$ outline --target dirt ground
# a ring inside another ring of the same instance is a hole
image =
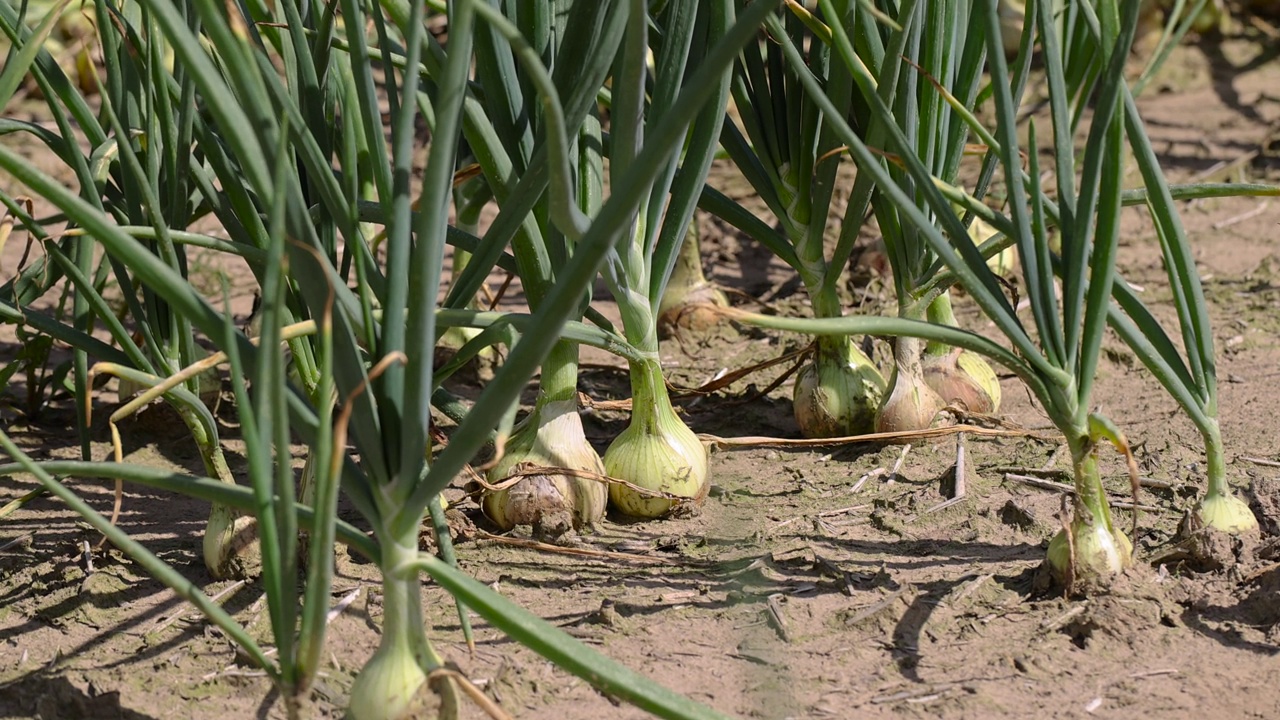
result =
[[[1061,480],[1062,464],[1045,418],[1014,379],[1005,376],[1003,417],[1033,437],[967,436],[967,494],[951,505],[955,436],[911,447],[860,445],[815,449],[756,447],[716,451],[712,458],[713,489],[700,515],[643,524],[612,518],[580,543],[598,555],[569,555],[472,537],[458,544],[461,565],[478,579],[612,657],[728,714],[754,718],[1045,717],[1270,718],[1280,716],[1280,553],[1264,544],[1224,571],[1196,572],[1179,561],[1172,543],[1176,525],[1203,485],[1201,444],[1190,423],[1118,342],[1110,341],[1097,383],[1096,402],[1133,440],[1144,476],[1135,568],[1109,593],[1082,600],[1043,590],[1036,577],[1049,538],[1061,526],[1060,493],[1007,478],[1012,473]],[[187,718],[282,717],[271,686],[193,609],[114,550],[94,550],[90,569],[83,548],[98,537],[59,503],[43,498],[0,521],[0,718]],[[1269,532],[1280,530],[1280,402],[1272,394],[1280,374],[1280,206],[1264,199],[1193,202],[1183,210],[1206,279],[1219,351],[1221,417],[1232,479],[1253,501]],[[1280,62],[1258,41],[1204,44],[1176,56],[1162,83],[1140,102],[1157,150],[1173,179],[1280,180]],[[436,646],[517,718],[642,718],[643,712],[617,704],[476,619],[476,651],[469,655],[449,596],[428,584],[424,604]],[[207,506],[179,497],[127,487],[121,525],[219,600],[259,637],[270,635],[260,586],[210,581],[196,553]],[[377,645],[381,608],[375,567],[343,559],[333,600],[359,593],[330,629],[330,658],[317,689],[320,716],[339,716],[354,673]],[[691,427],[710,436],[797,436],[787,385],[755,398],[781,370],[761,372],[709,398],[681,403]],[[704,249],[714,281],[792,312],[804,312],[802,296],[763,250],[704,219]],[[664,346],[673,383],[687,387],[802,345],[801,337],[725,329],[706,342],[687,338]],[[1158,247],[1143,211],[1126,211],[1120,267],[1166,320],[1172,313]],[[125,426],[128,461],[200,471],[194,447],[157,408]],[[55,404],[36,423],[0,408],[8,431],[38,458],[66,457],[73,441],[65,408]],[[596,399],[626,397],[625,373],[614,359],[589,354],[582,389]],[[587,412],[587,435],[602,449],[624,420],[617,413]],[[1128,500],[1122,461],[1108,455],[1103,472],[1116,502]],[[102,512],[111,507],[108,483],[70,480]],[[225,403],[220,417],[228,451],[236,461],[236,418]],[[0,477],[0,501],[32,489],[28,477]],[[874,285],[856,295],[868,310],[881,309],[885,295]],[[975,307],[961,301],[959,319],[984,331]],[[107,456],[106,431],[99,427],[94,457]],[[16,261],[13,241],[4,255],[5,280]],[[462,513],[489,531],[473,502]],[[105,392],[97,418],[115,400]],[[0,360],[17,349],[0,343]]]

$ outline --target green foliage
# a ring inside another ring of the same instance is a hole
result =
[[[25,134],[65,166],[56,177],[0,145],[0,167],[57,214],[39,218],[15,196],[0,190],[10,220],[45,251],[0,286],[0,321],[13,325],[23,348],[0,369],[1,398],[33,417],[65,387],[73,393],[85,461],[95,372],[148,383],[180,412],[200,450],[207,477],[187,477],[124,464],[31,460],[0,431],[8,472],[25,471],[154,575],[193,602],[272,678],[291,714],[303,707],[322,662],[336,541],[379,565],[386,611],[381,645],[352,688],[352,717],[405,717],[445,662],[428,640],[419,594],[424,571],[455,595],[465,632],[468,609],[601,690],[666,718],[720,717],[619,666],[465,576],[441,532],[441,559],[417,552],[423,519],[442,529],[440,493],[491,442],[500,449],[512,432],[520,395],[539,369],[544,380],[531,424],[548,405],[576,420],[576,345],[603,347],[632,364],[634,420],[605,461],[618,474],[635,472],[630,485],[668,490],[675,476],[691,485],[678,493],[696,501],[707,493],[705,452],[671,407],[658,360],[657,311],[696,205],[712,210],[774,251],[807,286],[815,319],[745,317],[750,323],[822,335],[818,357],[846,374],[811,372],[812,399],[836,389],[835,412],[814,421],[822,434],[856,431],[885,388],[876,370],[849,342],[851,332],[927,340],[982,354],[1010,368],[1026,385],[1071,446],[1081,543],[1057,539],[1051,550],[1071,575],[1117,571],[1131,552],[1103,502],[1093,450],[1103,440],[1125,447],[1119,428],[1089,412],[1102,339],[1112,326],[1203,432],[1209,459],[1211,517],[1227,515],[1211,325],[1175,199],[1223,194],[1224,187],[1167,185],[1122,72],[1136,26],[1136,3],[1076,3],[1060,18],[1047,0],[1029,2],[1015,62],[1006,62],[996,0],[819,1],[815,10],[778,0],[451,1],[446,43],[430,30],[439,4],[351,0],[325,4],[97,0],[92,4],[105,64],[97,99],[72,82],[43,44],[65,2],[34,19],[20,2],[0,0],[0,28],[11,43],[0,77],[0,106],[29,74],[44,96],[54,126],[0,119],[0,134]],[[233,535],[256,534],[275,653],[267,650],[186,578],[90,508],[58,476],[117,478],[208,500],[214,508],[204,550],[211,572],[226,572]],[[1146,204],[1155,222],[1178,313],[1180,344],[1170,337],[1114,269],[1122,205]],[[899,318],[846,317],[836,288],[868,211],[876,219],[892,264]],[[247,263],[262,301],[254,338],[237,329],[226,295],[209,297],[191,283],[193,246]],[[199,402],[202,369],[228,365],[245,447],[247,484],[237,484],[224,459],[212,413]],[[1053,193],[1041,188],[1037,125],[1021,135],[1017,112],[1038,45],[1050,104]],[[439,388],[460,363],[498,342],[510,346],[505,362],[469,408]],[[760,195],[774,217],[756,217],[704,184],[720,144]],[[467,306],[495,266],[517,272],[529,300],[529,313],[481,312]],[[948,325],[944,292],[959,283],[1005,336],[1002,343]],[[1024,322],[986,260],[1015,246],[1031,319]],[[827,243],[840,156],[847,151],[858,171],[839,232]],[[620,333],[589,309],[592,286],[600,276],[620,306]],[[444,330],[458,326],[478,330],[441,368],[434,352]],[[986,146],[975,187],[960,187],[960,163],[972,137]],[[1128,142],[1147,187],[1123,193],[1121,158]],[[471,255],[445,294],[441,270],[450,247]],[[459,423],[444,448],[433,441],[433,407]],[[626,499],[636,515],[668,512],[674,497]],[[310,452],[301,491],[292,466],[291,443],[300,437]],[[461,699],[454,679],[432,684],[447,712]],[[359,529],[336,518],[340,493],[360,512]],[[988,241],[967,232],[975,216],[1000,232]],[[986,81],[995,128],[977,120]],[[1093,122],[1077,148],[1077,122],[1088,105]],[[1002,183],[1003,210],[985,202],[991,183]],[[498,214],[483,231],[476,219],[490,200]],[[899,342],[898,370],[921,343]],[[219,225],[226,238],[195,231],[197,222]],[[11,391],[18,372],[27,377],[25,398]],[[71,360],[53,359],[56,342],[72,348]],[[299,531],[310,539],[300,566]]]

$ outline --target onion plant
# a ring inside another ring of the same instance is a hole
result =
[[[954,185],[970,134],[962,113],[972,113],[982,81],[986,48],[978,14],[971,14],[971,2],[939,2],[920,15],[921,20],[896,29],[862,18],[863,31],[853,34],[854,49],[879,82],[873,85],[862,75],[859,87],[864,94],[877,93],[893,111],[895,122],[910,145],[904,150],[921,160],[934,179]],[[877,414],[876,430],[886,432],[922,429],[938,421],[940,412],[948,405],[959,405],[971,412],[989,414],[998,409],[1000,394],[999,382],[987,362],[969,351],[902,335],[893,340],[893,368],[888,392]],[[886,248],[893,279],[899,317],[955,326],[947,287],[933,281],[941,268],[927,241],[884,192],[873,193],[872,175],[860,173],[852,191],[851,210],[861,213],[869,200]],[[883,161],[883,166],[926,217],[931,214],[927,200],[908,171],[899,164]],[[865,104],[856,115],[871,146],[882,144],[884,132]],[[857,230],[844,228],[851,236]]]
[[[1126,137],[1146,187],[1122,193],[1124,205],[1145,205],[1149,208],[1163,253],[1179,323],[1182,351],[1139,299],[1131,286],[1119,278],[1113,288],[1113,304],[1109,309],[1109,324],[1186,412],[1205,442],[1207,489],[1194,511],[1192,527],[1206,526],[1230,533],[1251,532],[1258,523],[1246,504],[1232,493],[1226,477],[1225,453],[1217,415],[1217,394],[1213,338],[1203,291],[1195,260],[1174,200],[1243,195],[1276,195],[1280,189],[1268,186],[1195,184],[1172,186],[1167,183],[1133,99],[1153,75],[1164,53],[1159,51],[1132,88],[1124,88]],[[1053,62],[1063,67],[1064,94],[1075,100],[1067,121],[1065,113],[1059,122],[1075,129],[1087,103],[1077,87],[1092,84],[1101,73],[1099,57],[1095,53],[1101,31],[1100,21],[1090,5],[1079,3],[1057,18],[1059,26],[1074,29],[1073,39],[1059,47]],[[1173,12],[1161,43],[1177,41],[1186,31],[1186,19]],[[1046,219],[1056,225],[1062,218],[1057,204],[1045,199]],[[1003,231],[1013,232],[1012,226],[1004,215],[990,214],[986,216]],[[970,210],[982,213],[991,212],[970,198],[962,198]],[[1063,267],[1055,258],[1055,270],[1061,272]]]
[[[639,125],[663,118],[681,85],[680,72],[696,69],[696,61],[734,20],[726,4],[669,3],[651,20],[663,43],[656,48],[662,87],[642,116],[646,70],[643,53],[651,47],[635,16],[610,12],[611,4],[553,3],[547,7],[512,4],[505,9],[514,19],[495,16],[494,33],[512,44],[512,50],[481,48],[477,69],[491,77],[502,67],[524,72],[522,84],[510,80],[501,92],[465,109],[464,128],[501,210],[486,235],[488,252],[479,252],[450,292],[448,303],[454,308],[480,284],[508,238],[535,307],[540,287],[571,252],[582,229],[555,219],[589,217],[599,202],[604,153],[619,147],[614,140],[623,128],[642,141]],[[648,220],[639,224],[631,248],[611,256],[606,280],[619,299],[628,346],[642,354],[630,356],[636,412],[626,436],[645,438],[644,442],[622,441],[623,446],[639,446],[656,437],[649,449],[671,447],[658,455],[681,460],[637,466],[604,466],[609,475],[627,481],[610,489],[623,511],[648,516],[663,514],[684,499],[702,497],[707,489],[705,452],[671,407],[658,363],[654,312],[691,213],[710,153],[711,142],[701,138],[723,113],[723,103],[713,99],[699,117],[681,158],[670,160],[650,194]],[[493,480],[532,460],[544,466],[547,460],[594,475],[584,444],[559,441],[579,435],[576,414],[576,351],[565,344],[544,369],[539,405],[507,445],[513,457],[496,465]],[[589,81],[600,57],[612,58],[612,51],[568,41],[594,22],[603,29],[592,36],[598,45],[627,31],[635,46],[624,45],[613,70],[610,116],[612,134],[607,142],[592,111],[601,85]],[[519,103],[531,93],[552,86],[566,91],[564,129],[553,128],[554,116],[526,112]],[[548,161],[540,148],[526,149],[531,138],[563,131],[577,142],[577,153],[567,165]],[[485,505],[496,520],[514,522],[502,508],[509,495],[492,495]],[[551,77],[542,78],[530,60],[543,52],[556,58]],[[534,476],[543,486],[564,485],[569,473]],[[608,321],[586,310],[604,329],[595,342],[610,345]],[[619,155],[610,164],[615,184],[629,162]],[[541,210],[529,217],[543,188],[549,189]],[[669,187],[673,201],[665,216],[661,213]],[[588,489],[591,481],[574,481],[574,487]],[[496,115],[492,123],[483,120],[487,111]],[[583,518],[581,502],[574,518]]]
[[[1130,141],[1151,194],[1148,203],[1162,248],[1178,315],[1184,350],[1183,355],[1131,289],[1121,281],[1117,285],[1116,299],[1122,311],[1113,312],[1112,324],[1183,409],[1201,434],[1205,447],[1207,488],[1194,511],[1199,524],[1230,533],[1255,531],[1258,523],[1247,503],[1233,494],[1227,481],[1224,445],[1218,420],[1217,389],[1214,342],[1202,287],[1191,247],[1149,141],[1139,119],[1131,97],[1126,97],[1128,113],[1135,116],[1133,121],[1126,120]]]
[[[873,332],[889,335],[912,335],[984,354],[1011,369],[1023,380],[1065,438],[1071,456],[1075,489],[1073,519],[1049,544],[1049,565],[1067,582],[1104,582],[1131,563],[1132,544],[1113,521],[1098,473],[1097,446],[1107,441],[1125,449],[1124,437],[1109,419],[1091,410],[1092,392],[1103,335],[1107,328],[1121,205],[1121,146],[1125,116],[1123,67],[1136,25],[1136,4],[1102,3],[1104,66],[1092,103],[1095,111],[1082,156],[1078,161],[1066,117],[1070,107],[1059,64],[1053,60],[1058,35],[1047,4],[1028,3],[1028,15],[1036,20],[1036,35],[1044,47],[1054,133],[1054,168],[1062,252],[1061,301],[1055,291],[1045,194],[1038,182],[1022,185],[1017,119],[1008,70],[1000,45],[1000,24],[995,0],[986,0],[978,5],[976,31],[985,37],[997,126],[988,143],[1000,158],[1009,197],[1009,236],[1015,244],[1034,326],[1025,326],[963,224],[964,219],[934,182],[923,159],[911,153],[911,142],[892,121],[892,110],[877,93],[862,93],[887,130],[887,150],[898,155],[928,203],[932,219],[899,187],[864,140],[843,120],[812,73],[797,72],[808,93],[828,111],[827,119],[856,160],[860,172],[873,174],[879,191],[887,195],[1011,344],[1011,350],[975,334],[911,319],[849,318],[821,322],[758,317],[751,322],[786,329],[830,333]],[[867,86],[871,76],[855,51],[849,25],[831,21],[831,42],[843,63]],[[919,0],[902,4],[893,20],[906,29],[933,13],[937,3]],[[771,17],[769,25],[794,68],[804,67],[803,54],[782,33],[782,21]],[[835,0],[819,2],[827,18],[848,18]],[[1030,178],[1039,178],[1037,153],[1028,151]],[[1036,127],[1032,124],[1025,148],[1036,148]],[[1030,52],[1031,32],[1025,32],[1021,53]]]
[[[1126,282],[1117,282],[1114,295],[1118,308],[1112,309],[1112,325],[1182,408],[1202,435],[1205,446],[1207,491],[1192,512],[1197,525],[1231,533],[1253,532],[1258,522],[1246,503],[1232,493],[1226,477],[1225,452],[1218,419],[1215,349],[1207,305],[1194,254],[1179,215],[1172,192],[1162,172],[1134,100],[1149,73],[1132,89],[1123,89],[1126,134],[1146,188],[1145,198],[1163,254],[1182,340],[1182,353]],[[1096,43],[1105,26],[1091,8],[1081,9],[1081,23]],[[1176,32],[1183,33],[1203,5],[1199,2]],[[1095,60],[1077,56],[1078,63],[1091,66]],[[1179,15],[1175,9],[1171,24]]]
[[[809,31],[800,19],[789,14],[777,29],[804,52],[804,64],[786,63],[776,37],[748,45],[735,69],[732,92],[735,120],[726,124],[720,142],[780,225],[781,231],[760,230],[752,234],[796,270],[807,291],[815,318],[839,318],[844,311],[838,291],[841,273],[852,252],[867,204],[849,201],[837,244],[829,251],[825,245],[839,163],[840,140],[823,123],[828,112],[847,118],[854,108],[854,79],[842,63],[832,61],[830,45],[809,37]],[[847,336],[819,336],[812,360],[801,368],[795,382],[794,409],[798,426],[807,437],[829,437],[870,432],[885,390],[885,381],[874,364]],[[801,72],[813,72],[826,89],[827,109],[803,89]],[[861,189],[865,195],[869,185],[860,178]],[[874,21],[864,17],[874,34]]]
[[[573,184],[571,196],[580,212],[592,217],[598,210],[603,192],[603,173],[600,163],[600,123],[595,110],[595,89],[602,86],[612,66],[626,15],[617,3],[558,2],[529,4],[506,2],[493,9],[481,6],[488,22],[477,30],[477,77],[487,90],[481,104],[465,119],[464,132],[483,170],[484,178],[500,208],[508,208],[513,189],[530,171],[537,138],[561,131],[572,139],[569,177],[554,180]],[[553,533],[589,525],[603,518],[607,499],[603,462],[585,436],[578,412],[578,344],[562,339],[543,361],[535,406],[509,438],[499,438],[499,457],[489,466],[488,481],[496,490],[486,490],[482,501],[486,514],[505,530],[520,523]],[[513,207],[511,218],[529,212],[514,234],[511,245],[520,279],[531,309],[537,310],[573,251],[574,237],[567,236],[552,221],[551,195],[545,193],[532,209]],[[549,127],[560,119],[529,108],[539,93],[555,92],[566,98],[565,128]],[[529,467],[546,468],[533,474],[525,472]],[[465,286],[459,273],[455,287]]]
[[[658,355],[658,312],[666,287],[675,267],[723,127],[730,75],[719,75],[704,89],[712,98],[696,116],[680,116],[678,101],[682,92],[693,89],[711,52],[731,28],[736,11],[731,0],[705,2],[671,0],[653,18],[659,31],[651,36],[639,15],[629,18],[628,34],[616,62],[610,109],[610,182],[614,187],[635,168],[647,163],[648,128],[655,122],[677,122],[683,130],[682,153],[666,158],[643,203],[628,221],[629,237],[608,255],[603,276],[617,303],[626,339],[641,355],[629,361],[632,398],[630,423],[605,451],[604,464],[609,476],[626,482],[609,487],[613,505],[624,514],[642,517],[660,517],[685,502],[701,503],[710,488],[707,453],[701,442],[673,410]],[[647,57],[653,52],[652,90],[646,105]]]
[[[93,7],[99,27],[116,26],[119,31],[100,34],[106,81],[93,114],[83,91],[66,77],[53,58],[44,50],[31,55],[31,69],[58,127],[57,134],[14,120],[5,130],[27,132],[66,164],[66,172],[76,177],[81,198],[114,219],[117,224],[137,229],[153,256],[186,278],[192,265],[183,239],[189,226],[209,211],[199,196],[199,160],[177,150],[193,142],[195,108],[190,77],[165,70],[168,44],[149,18],[136,7],[124,9],[97,2]],[[44,225],[61,218],[36,219],[19,210],[10,196],[2,199],[30,233],[44,244],[53,266],[41,274],[20,274],[0,294],[24,324],[43,313],[29,306],[44,290],[65,277],[73,289],[74,322],[61,338],[75,349],[75,374],[83,454],[88,452],[87,439],[92,375],[118,375],[121,401],[204,357],[189,320],[138,278],[129,265],[111,257],[101,263],[94,257],[92,238],[72,233],[55,242]],[[217,373],[197,374],[165,396],[192,434],[207,474],[230,484],[235,483],[219,443],[217,425],[210,410],[221,392]],[[253,564],[252,519],[214,503],[202,541],[206,568],[216,577],[239,573]],[[39,48],[40,33],[29,34],[13,8],[0,5],[0,26],[24,54]],[[90,368],[87,360],[101,344],[89,335],[97,317],[120,349]],[[117,319],[102,294],[109,278],[119,287],[133,328]],[[50,330],[49,317],[39,327]],[[87,139],[87,151],[77,140]]]
[[[216,168],[221,185],[199,184],[192,192],[214,209],[233,241],[224,244],[252,258],[263,296],[260,348],[232,326],[175,268],[91,199],[81,198],[1,146],[0,167],[58,209],[114,262],[228,356],[235,374],[251,488],[122,464],[32,462],[0,431],[0,445],[15,462],[0,472],[28,472],[151,572],[195,603],[276,683],[291,715],[297,713],[319,668],[335,536],[376,563],[382,574],[382,641],[354,681],[348,712],[352,718],[421,717],[432,687],[442,716],[456,712],[460,693],[475,694],[429,643],[423,620],[420,574],[424,571],[486,620],[611,695],[664,717],[721,717],[638,676],[519,609],[441,560],[418,552],[418,535],[429,508],[497,428],[507,425],[526,382],[562,338],[591,340],[568,320],[579,313],[598,270],[618,245],[633,253],[637,214],[662,203],[660,188],[682,155],[689,168],[689,126],[702,127],[703,108],[725,85],[733,60],[777,2],[758,2],[740,14],[710,11],[702,54],[662,110],[643,116],[633,107],[630,159],[615,163],[609,195],[591,217],[575,195],[567,108],[540,58],[529,58],[537,80],[532,92],[546,123],[531,145],[531,167],[501,207],[508,227],[521,225],[545,188],[551,224],[574,245],[531,317],[507,324],[519,330],[518,343],[442,449],[432,453],[431,406],[437,383],[433,349],[438,329],[460,314],[497,327],[472,311],[441,309],[436,303],[447,242],[465,242],[476,258],[502,256],[508,236],[469,238],[447,224],[458,150],[471,103],[490,89],[469,83],[479,22],[522,49],[487,2],[460,0],[450,7],[448,47],[433,45],[426,29],[426,4],[369,6],[350,0],[328,6],[234,7],[206,0],[179,7],[162,0],[142,2],[151,33],[175,52],[174,73],[187,84],[149,77],[153,94],[194,103],[190,131],[196,158]],[[271,653],[188,581],[78,498],[54,474],[116,478],[175,490],[252,512],[261,530],[263,573],[275,650]],[[607,3],[602,12],[620,12],[617,33],[625,57],[615,78],[641,79],[649,32],[646,2]],[[315,466],[314,507],[297,502],[289,446],[294,434],[308,444]],[[315,392],[287,383],[281,341],[302,338],[315,370]],[[308,104],[321,77],[350,68],[336,122],[309,117],[326,106]],[[386,78],[381,87],[390,106],[390,142],[386,137],[364,29],[372,24],[378,35]],[[372,185],[378,217],[385,227],[385,260],[376,256],[358,223],[369,219],[360,200]],[[420,191],[409,183],[419,118],[427,121],[432,134]],[[299,526],[313,533],[301,599],[294,550]],[[369,534],[335,520],[339,486],[359,512]],[[643,364],[656,354],[620,343],[622,351]],[[51,331],[70,337],[76,329],[53,322]],[[607,48],[607,23],[591,29]],[[346,42],[335,40],[339,9]],[[94,308],[96,322],[111,323],[102,308]],[[601,329],[594,339],[615,342]]]
[[[1206,526],[1229,533],[1251,532],[1258,523],[1245,502],[1233,495],[1227,480],[1224,448],[1217,416],[1217,393],[1213,337],[1203,290],[1193,254],[1174,200],[1241,194],[1275,195],[1277,188],[1262,186],[1216,186],[1205,184],[1170,186],[1166,181],[1134,101],[1167,56],[1168,47],[1182,37],[1205,3],[1197,3],[1188,10],[1180,0],[1169,16],[1157,51],[1134,86],[1123,88],[1125,133],[1145,187],[1124,193],[1123,202],[1148,206],[1162,251],[1179,323],[1182,351],[1159,324],[1126,281],[1116,280],[1109,316],[1110,325],[1179,404],[1200,433],[1205,444],[1207,489],[1193,512],[1193,527]],[[1074,132],[1089,103],[1087,93],[1102,75],[1101,57],[1097,54],[1103,25],[1091,4],[1075,2],[1055,19],[1066,34],[1064,43],[1054,47],[1051,63],[1062,68],[1063,93],[1073,100],[1069,110],[1054,119]],[[1058,205],[1045,200],[1046,216],[1053,224],[1061,221]],[[998,215],[991,220],[1007,230],[1007,218]]]

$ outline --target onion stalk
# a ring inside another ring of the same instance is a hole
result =
[[[1144,87],[1141,80],[1133,89],[1123,88],[1125,133],[1146,187],[1121,194],[1124,205],[1145,204],[1150,211],[1165,260],[1182,338],[1181,350],[1128,284],[1118,280],[1113,287],[1114,304],[1108,310],[1108,323],[1177,402],[1201,434],[1205,446],[1207,487],[1205,497],[1193,508],[1191,528],[1210,527],[1233,534],[1256,532],[1257,520],[1244,502],[1234,496],[1227,481],[1223,442],[1218,419],[1214,341],[1203,290],[1195,259],[1174,200],[1181,200],[1258,192],[1275,195],[1277,188],[1238,186],[1232,189],[1211,184],[1169,185],[1163,173],[1133,99]],[[1070,4],[1066,16],[1083,28],[1074,46],[1060,48],[1066,62],[1075,64],[1074,76],[1096,77],[1099,56],[1095,51],[1102,30],[1098,16],[1083,4]],[[984,212],[1001,233],[1014,232],[1009,219],[967,199],[969,210]],[[1060,225],[1063,217],[1059,206],[1045,198],[1044,206],[1049,220]],[[1081,113],[1078,109],[1069,120],[1064,117],[1060,125],[1073,127]],[[1023,183],[1031,180],[1024,174]]]

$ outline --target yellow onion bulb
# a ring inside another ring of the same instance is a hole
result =
[[[1203,526],[1234,535],[1252,532],[1258,530],[1258,521],[1247,503],[1243,500],[1233,495],[1221,493],[1213,493],[1201,500],[1194,509],[1195,514]]]
[[[848,359],[825,354],[820,350],[813,362],[804,366],[798,373],[793,394],[793,406],[796,421],[803,435],[810,438],[838,437],[868,433],[873,429],[878,408],[885,392],[885,381],[871,360],[850,343]]]
[[[1061,531],[1051,540],[1047,555],[1051,571],[1059,582],[1066,580],[1069,569],[1073,581],[1104,580],[1121,572],[1132,564],[1133,545],[1122,531],[1109,529],[1102,523],[1090,523],[1075,521],[1071,527],[1074,550],[1074,560],[1072,556],[1072,543],[1068,542],[1066,530]]]
[[[657,324],[660,336],[665,337],[682,332],[694,335],[705,334],[724,320],[723,314],[716,309],[729,306],[725,294],[709,282],[681,289],[674,293],[670,284],[660,306]]]
[[[425,699],[427,677],[410,648],[401,642],[384,640],[369,662],[361,669],[352,685],[347,714],[351,720],[401,720],[412,717],[421,717],[418,712]]]
[[[987,259],[987,266],[996,275],[1002,277],[1010,277],[1017,271],[1017,248],[1011,245]],[[974,217],[967,232],[975,245],[979,245],[1001,234],[997,229],[979,217]]]
[[[261,558],[256,519],[252,516],[242,514],[237,510],[221,504],[213,504],[202,540],[202,553],[206,568],[215,579],[255,577],[261,571]]]
[[[895,368],[890,393],[885,399],[876,416],[875,427],[876,432],[900,432],[925,429],[930,427],[937,421],[939,413],[945,408],[946,402],[924,380],[917,365],[916,369]]]
[[[984,358],[968,350],[954,349],[946,354],[927,356],[923,362],[923,381],[947,404],[957,404],[976,414],[992,414],[998,411],[1002,397],[1000,382],[995,372]]]
[[[1014,57],[1019,49],[1023,25],[1026,21],[1024,4],[1022,0],[1001,0],[998,4],[998,10],[1001,32],[1002,44],[1007,57]]]
[[[1229,17],[1222,4],[1221,0],[1209,0],[1192,21],[1191,29],[1198,34],[1202,35],[1216,31],[1222,31],[1229,23]]]
[[[561,525],[566,518],[575,530],[591,525],[603,518],[608,494],[606,485],[600,480],[566,473],[547,472],[524,476],[513,485],[502,490],[485,492],[481,503],[484,514],[506,531],[518,525],[538,526]],[[504,455],[488,473],[488,483],[499,485],[528,467],[575,469],[598,477],[606,474],[601,459],[585,437],[575,399],[545,402],[513,433],[506,446]]]
[[[702,267],[697,224],[690,222],[659,305],[657,324],[660,336],[669,336],[681,332],[702,335],[724,320],[717,308],[729,306],[727,298],[716,286],[706,280]]]
[[[690,502],[699,506],[705,499],[710,488],[707,452],[702,443],[675,413],[669,404],[660,403],[650,421],[636,422],[636,418],[610,445],[602,459],[609,477],[625,481],[643,489],[681,498],[677,500],[645,494],[623,484],[610,484],[609,498],[617,510],[626,515],[643,518],[657,518],[667,515],[678,505]]]

